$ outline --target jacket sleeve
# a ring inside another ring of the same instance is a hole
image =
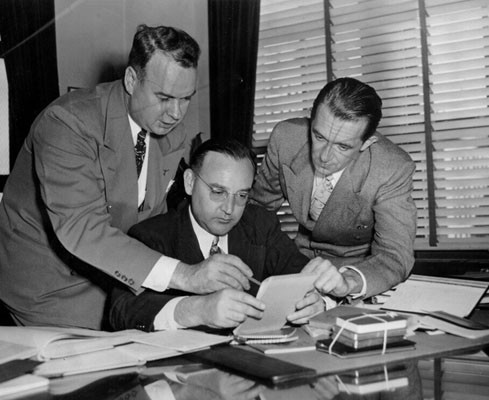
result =
[[[279,156],[280,152],[280,136],[282,124],[278,123],[275,127],[272,132],[265,156],[259,169],[252,189],[251,198],[253,202],[260,204],[270,210],[277,211],[285,200],[284,192],[280,180],[280,160]]]
[[[95,267],[132,288],[136,291],[141,290],[142,283],[160,256],[160,254],[127,235],[121,230],[111,225],[111,220],[105,195],[107,181],[101,170],[99,156],[99,144],[91,132],[92,127],[88,126],[69,111],[60,107],[54,107],[38,121],[33,137],[35,168],[40,185],[42,199],[54,232],[64,248],[79,259]]]
[[[109,311],[109,323],[113,330],[137,329],[149,332],[154,330],[154,320],[156,316],[167,303],[172,299],[179,296],[174,296],[170,294],[155,292],[151,290],[146,290],[138,296],[135,295],[126,288],[121,286],[117,286],[112,291],[110,295],[109,302],[110,306]]]
[[[109,322],[113,330],[134,329],[149,331],[154,331],[154,319],[164,306],[173,298],[189,294],[179,291],[170,289],[162,293],[147,289],[142,293],[136,296],[129,290],[121,285],[113,288],[108,301],[109,309]],[[163,234],[171,234],[169,229],[163,233],[158,230],[161,226],[165,224],[163,216],[159,215],[135,225],[128,230],[128,235],[134,238],[162,254],[170,255],[171,253],[167,246],[167,241],[163,239]]]
[[[355,265],[364,273],[367,283],[367,297],[380,293],[405,280],[408,276],[414,264],[414,243],[416,232],[417,209],[411,195],[413,186],[412,178],[415,168],[414,162],[406,162],[394,171],[389,180],[379,188],[373,208],[374,218],[374,236],[371,248],[371,255]]]

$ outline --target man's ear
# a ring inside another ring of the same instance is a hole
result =
[[[374,135],[370,137],[370,138],[363,142],[362,147],[361,145],[360,152],[361,152],[365,150],[369,147],[376,142],[377,142],[378,138]]]
[[[124,85],[127,92],[131,95],[132,95],[135,87],[138,81],[137,73],[136,72],[134,68],[130,66],[129,66],[125,69],[124,80]]]
[[[190,196],[192,195],[193,188],[195,181],[195,176],[192,170],[189,168],[184,171],[184,176],[183,174],[184,182],[184,186],[186,194]]]

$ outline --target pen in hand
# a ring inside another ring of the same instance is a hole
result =
[[[258,286],[262,285],[261,284],[261,282],[256,279],[252,277],[247,278],[249,279],[249,281],[257,285]]]

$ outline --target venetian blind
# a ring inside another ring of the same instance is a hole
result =
[[[306,68],[313,67],[315,76],[327,74],[329,80],[350,75],[375,87],[383,101],[383,118],[378,130],[408,152],[416,163],[413,194],[418,210],[418,224],[416,248],[489,248],[489,113],[487,68],[489,47],[488,8],[486,0],[326,0],[327,9],[325,13],[323,2],[311,1],[308,7],[314,7],[316,18],[328,19],[325,36],[314,36],[313,29],[301,31],[302,38],[294,36],[293,47],[289,48],[289,41],[280,42],[279,31],[287,36],[296,30],[285,28],[286,24],[300,25],[303,7],[293,7],[294,2],[261,0],[263,5],[257,71],[257,101],[255,105],[256,118],[253,144],[258,152],[263,152],[273,125],[279,120],[299,115],[308,115],[313,99],[326,80],[314,81],[316,86],[293,92],[284,77],[275,87],[273,73],[284,72],[280,69],[282,53],[300,54],[299,45],[313,38],[324,41],[323,66],[319,65],[316,57],[310,64],[305,56],[287,56],[288,66],[302,72],[307,79],[313,75]],[[297,81],[303,74],[296,73],[293,86],[303,88]],[[275,95],[280,88],[282,94],[279,103],[275,103]],[[282,219],[294,221],[284,208]],[[284,229],[292,234],[293,226],[286,224]],[[274,43],[279,43],[280,51],[273,52]],[[277,32],[272,42],[268,35],[273,31]],[[288,14],[288,19],[278,16]]]
[[[434,181],[438,245],[442,247],[477,248],[489,248],[489,60],[489,2],[485,0],[426,0],[426,15],[429,74]]]
[[[307,116],[315,97],[326,81],[326,71],[325,67],[326,57],[323,0],[261,0],[259,44],[255,96],[255,112],[252,145],[260,160],[267,146],[271,130],[277,122],[287,118]],[[278,212],[283,230],[294,236],[297,229],[297,224],[291,214],[289,206],[286,202]]]

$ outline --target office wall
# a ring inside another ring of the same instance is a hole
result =
[[[193,133],[204,132],[204,139],[210,136],[209,96],[208,39],[207,26],[207,0],[55,0],[58,69],[60,90],[61,94],[66,93],[68,86],[81,87],[90,87],[100,82],[112,80],[122,75],[135,31],[139,24],[144,23],[150,26],[161,25],[169,25],[183,29],[196,39],[203,50],[199,65],[199,81],[198,90],[191,103],[185,122],[188,129]]]

